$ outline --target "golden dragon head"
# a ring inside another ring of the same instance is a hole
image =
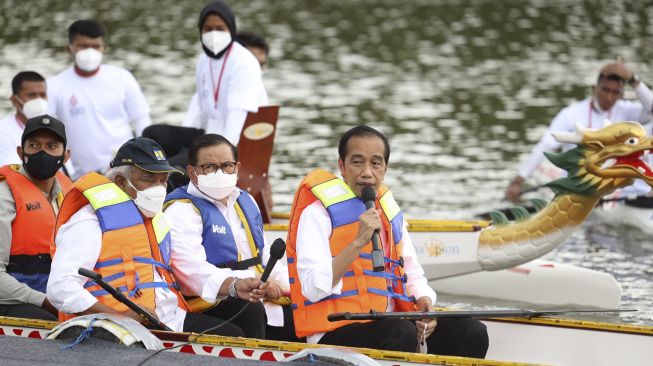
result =
[[[597,196],[602,196],[610,193],[619,188],[631,185],[636,178],[640,178],[653,187],[653,169],[645,162],[645,158],[653,147],[653,138],[648,136],[644,127],[638,123],[629,121],[612,123],[606,119],[601,129],[595,130],[576,124],[576,133],[560,132],[551,132],[557,142],[578,144],[576,148],[559,154],[545,153],[548,159],[558,167],[567,171],[568,176],[546,184],[558,195],[569,193]]]

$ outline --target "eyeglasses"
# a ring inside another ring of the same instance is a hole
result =
[[[234,174],[236,170],[236,162],[225,162],[220,165],[214,164],[208,163],[210,164],[203,164],[198,166],[206,176],[206,174],[211,174],[215,173],[219,170],[226,174]]]

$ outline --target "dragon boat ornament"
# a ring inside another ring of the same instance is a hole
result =
[[[511,224],[501,212],[491,213],[493,224],[481,231],[478,243],[478,261],[482,270],[496,270],[520,264],[539,257],[555,248],[579,228],[602,197],[633,183],[635,179],[640,179],[653,186],[653,171],[643,159],[653,147],[653,141],[642,125],[636,122],[619,122],[615,123],[605,120],[602,127],[598,130],[586,128],[577,123],[575,133],[563,132],[551,132],[557,142],[577,144],[575,148],[562,153],[545,153],[546,157],[556,166],[566,171],[567,176],[545,184],[554,191],[555,197],[547,204],[540,200],[534,200],[534,206],[541,208],[532,216],[524,209],[513,211],[519,219]]]

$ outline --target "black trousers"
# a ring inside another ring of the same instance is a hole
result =
[[[347,325],[325,334],[318,343],[355,347],[362,347],[396,351],[415,352],[417,345],[417,330],[415,325],[412,321],[397,319],[384,319],[365,323],[355,323]],[[486,354],[489,343],[486,326],[478,320],[470,318],[460,318],[456,319],[440,319],[434,333],[426,339],[429,354],[484,358]]]
[[[189,332],[200,333],[212,328],[219,327],[206,333],[207,334],[238,337],[244,337],[245,334],[241,328],[236,325],[221,319],[199,313],[194,313],[188,312],[186,315],[183,326],[183,332]]]
[[[44,309],[40,307],[30,304],[14,304],[10,305],[0,305],[0,316],[15,317],[25,318],[58,321],[57,317]]]
[[[240,311],[243,307],[247,306],[244,311],[235,318],[229,322],[241,329],[245,337],[264,339],[266,335],[265,328],[267,321],[263,304],[259,302],[255,303],[250,303],[245,300],[229,297],[222,301],[216,306],[201,313],[201,314],[222,320],[228,320]]]
[[[293,342],[306,342],[306,338],[299,338],[296,336],[293,317],[292,314],[292,310],[290,305],[282,306],[284,318],[284,326],[280,327],[266,325],[266,339],[273,340]]]

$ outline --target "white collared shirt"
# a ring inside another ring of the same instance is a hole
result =
[[[72,215],[68,222],[60,227],[55,240],[57,250],[53,258],[50,275],[47,287],[47,297],[58,310],[72,314],[82,312],[88,309],[98,301],[92,294],[83,287],[88,279],[76,273],[80,267],[93,270],[99,258],[102,245],[102,233],[98,219],[90,204],[88,204]],[[175,331],[182,332],[186,311],[178,307],[178,299],[174,292],[167,288],[155,288],[156,315],[162,322]],[[154,273],[154,282],[164,282],[156,269]]]
[[[183,273],[175,272],[192,293],[200,294],[207,301],[215,301],[219,288],[227,277],[247,278],[256,276],[254,270],[234,270],[216,267],[207,261],[205,249],[202,245],[203,237],[202,238],[203,223],[201,215],[192,203],[183,201],[177,201],[170,205],[164,213],[171,225],[172,255],[174,264],[190,261],[198,264]],[[238,252],[242,261],[253,257],[243,224],[235,209],[236,200],[240,193],[236,188],[228,197],[226,205],[205,195],[190,182],[187,189],[188,194],[207,200],[215,205],[228,223],[234,236]],[[283,260],[279,260],[274,267],[270,277],[277,282],[285,293],[289,292],[288,273],[287,267]],[[283,312],[281,306],[266,302],[265,305],[269,326],[283,326]],[[263,263],[267,263],[269,256],[269,246],[266,240],[262,257]]]
[[[296,248],[298,274],[301,283],[303,296],[310,301],[315,302],[333,294],[341,294],[342,280],[332,287],[333,272],[332,267],[332,255],[329,242],[332,230],[331,220],[324,205],[318,200],[309,205],[301,214],[298,226]],[[425,296],[430,298],[434,305],[436,300],[436,292],[429,286],[422,267],[419,263],[413,244],[404,221],[402,228],[403,251],[401,254],[404,259],[404,270],[408,279],[405,290],[417,299]],[[307,337],[307,343],[318,343],[325,333],[317,333]],[[392,311],[395,307],[391,300],[386,311]]]

